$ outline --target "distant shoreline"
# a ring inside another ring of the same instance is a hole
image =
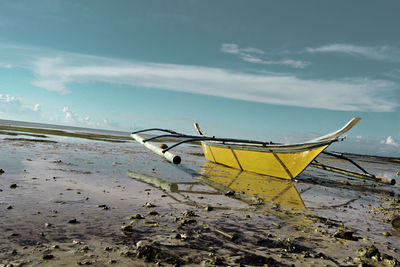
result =
[[[31,128],[40,129],[49,129],[64,130],[77,132],[92,133],[103,134],[107,135],[120,136],[129,136],[129,132],[110,130],[81,127],[72,126],[60,125],[53,124],[39,123],[32,122],[18,121],[0,119],[0,125],[7,126],[14,126]]]
[[[14,136],[23,135],[31,136],[32,137],[45,138],[49,135],[71,137],[110,142],[125,142],[132,141],[132,138],[129,137],[129,135],[115,135],[107,134],[107,132],[101,131],[97,133],[91,132],[93,133],[84,132],[85,129],[82,128],[82,131],[74,131],[74,129],[70,129],[70,132],[67,126],[62,129],[57,128],[39,127],[35,128],[33,124],[31,125],[28,123],[24,124],[27,126],[19,126],[7,124],[8,125],[2,125],[0,122],[0,134],[5,135],[10,135]],[[100,133],[103,132],[103,134]]]
[[[95,139],[103,141],[108,141],[116,139],[129,141],[134,140],[130,137],[130,133],[128,132],[109,130],[90,128],[71,126],[49,124],[19,121],[7,120],[0,119],[0,130],[15,130],[15,127],[21,127],[16,131],[22,131],[36,133],[41,132],[39,133],[54,135],[75,137],[89,139]],[[331,151],[333,152],[342,154],[348,157],[354,157],[368,159],[373,160],[386,161],[397,164],[400,164],[400,157],[378,156],[379,155],[363,154]],[[176,141],[172,139],[168,140],[161,139],[154,142],[159,142]]]

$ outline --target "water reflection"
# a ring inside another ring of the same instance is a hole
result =
[[[225,194],[230,191],[236,192],[236,199],[246,201],[252,198],[244,198],[240,197],[242,193],[251,197],[254,196],[267,202],[271,202],[278,203],[283,206],[289,208],[305,208],[305,205],[292,181],[270,177],[227,167],[210,162],[205,162],[200,169],[200,173],[188,181],[185,180],[177,182],[172,182],[168,179],[157,177],[128,170],[127,175],[136,180],[143,182],[171,193],[184,194],[188,196],[192,194],[208,196]],[[190,169],[191,174],[196,171]]]
[[[294,185],[292,181],[275,178],[235,169],[216,164],[207,161],[202,167],[200,171],[201,175],[205,177],[212,182],[237,192],[243,192],[248,195],[252,196],[254,195],[266,201],[271,202],[278,203],[286,207],[295,208],[305,208],[304,202]]]

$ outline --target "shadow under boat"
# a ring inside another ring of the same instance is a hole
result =
[[[250,172],[235,169],[210,162],[205,162],[200,171],[200,175],[190,182],[169,182],[161,178],[143,174],[128,171],[128,176],[135,179],[146,183],[172,193],[201,194],[222,194],[229,195],[235,191],[235,198],[244,199],[243,195],[249,198],[253,197],[268,202],[278,203],[282,206],[288,208],[297,208],[301,209],[305,208],[305,204],[295,186],[293,181],[275,178]],[[206,185],[215,190],[196,190],[196,185]]]

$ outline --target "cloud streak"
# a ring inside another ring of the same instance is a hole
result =
[[[398,53],[392,48],[388,46],[362,46],[347,44],[330,44],[328,45],[322,46],[314,48],[308,48],[305,50],[309,53],[342,53],[354,56],[358,56],[374,60],[390,60],[399,59]]]
[[[95,56],[28,47],[8,46],[3,46],[8,55],[12,55],[14,60],[6,59],[11,64],[32,71],[34,78],[31,82],[34,86],[64,94],[74,90],[73,84],[77,83],[98,82],[113,84],[123,84],[137,87],[152,88],[190,93],[201,94],[271,104],[345,111],[393,112],[399,105],[397,95],[398,85],[392,81],[363,78],[351,78],[331,80],[303,79],[295,75],[269,72],[265,73],[247,73],[218,68],[185,65],[127,61]],[[263,55],[264,51],[253,48],[239,49],[235,44],[223,48],[233,54],[241,50],[254,55]]]
[[[1,63],[0,61],[0,68],[9,69],[13,68],[12,67],[12,65],[11,64]]]
[[[16,97],[6,94],[0,94],[0,102],[6,103],[19,102],[19,101]]]
[[[372,111],[389,112],[394,110],[399,104],[389,95],[394,94],[397,85],[391,81],[365,79],[319,80],[309,80],[301,79],[293,75],[283,75],[271,73],[257,73],[253,74],[237,72],[216,68],[169,64],[163,64],[143,62],[128,62],[99,57],[76,55],[60,56],[52,58],[42,58],[36,61],[32,68],[36,78],[31,84],[45,89],[62,93],[67,93],[67,85],[72,83],[101,82],[116,84],[124,84],[141,87],[162,89],[190,93],[202,94],[272,104],[346,111]]]
[[[272,60],[266,60],[261,57],[266,53],[264,51],[256,48],[241,48],[236,44],[226,43],[221,46],[221,51],[225,53],[236,55],[244,61],[251,63],[265,65],[282,65],[301,69],[307,67],[310,63],[303,61],[294,60],[290,59]]]

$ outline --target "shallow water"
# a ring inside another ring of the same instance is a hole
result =
[[[296,260],[297,254],[288,254],[288,258],[277,256],[281,253],[287,254],[283,247],[266,247],[256,239],[268,233],[273,233],[273,242],[297,236],[299,245],[309,247],[309,251],[321,251],[343,264],[345,257],[354,256],[354,248],[374,241],[381,251],[393,255],[393,249],[400,249],[399,238],[387,219],[389,215],[382,211],[374,212],[381,207],[385,208],[393,197],[385,191],[392,190],[396,196],[399,192],[399,186],[356,187],[349,185],[326,183],[322,181],[342,181],[349,178],[316,169],[309,168],[293,182],[246,173],[207,162],[198,154],[201,150],[200,146],[188,145],[173,150],[184,158],[181,166],[173,165],[134,142],[112,143],[59,136],[35,137],[31,138],[55,141],[54,143],[20,140],[5,140],[11,136],[0,135],[1,152],[0,156],[1,168],[6,171],[0,177],[0,241],[0,262],[18,262],[21,258],[37,266],[47,263],[32,254],[37,249],[41,254],[52,245],[57,244],[64,250],[51,250],[58,260],[65,258],[77,263],[89,255],[82,253],[63,255],[78,248],[72,241],[77,240],[91,246],[95,260],[104,263],[111,258],[117,260],[122,266],[132,262],[131,258],[122,258],[116,251],[108,253],[107,259],[102,258],[104,246],[132,247],[139,240],[147,238],[165,245],[178,242],[199,246],[203,245],[221,247],[215,250],[224,257],[235,259],[236,255],[244,255],[249,251],[257,251],[258,255],[272,257],[284,264],[309,265],[312,261],[307,259]],[[240,243],[228,242],[197,224],[188,230],[189,240],[183,241],[172,238],[177,232],[184,233],[177,228],[175,218],[182,218],[182,211],[192,209],[198,214],[196,218],[211,229],[218,228],[232,234],[239,234]],[[160,178],[166,182],[177,184],[179,190],[173,192],[163,191],[154,186],[128,177],[127,170]],[[137,236],[127,238],[120,230],[121,225],[129,223],[129,215],[140,213],[146,217],[145,221],[155,220],[159,227],[150,227],[143,222],[135,222]],[[395,175],[400,166],[392,162],[364,160],[367,169],[398,179]],[[341,226],[354,231],[354,235],[366,239],[359,241],[332,241],[331,235]],[[201,263],[193,255],[209,256],[194,250],[188,252],[186,262],[195,265]],[[147,216],[149,209],[142,206],[147,202],[153,203],[160,216]],[[339,226],[330,226],[314,220],[320,216]],[[336,166],[345,167],[349,165],[332,161]],[[229,189],[236,191],[234,195],[226,194]],[[67,222],[75,218],[78,223],[72,224]],[[212,211],[203,210],[206,206],[213,207]],[[383,236],[382,232],[390,232],[391,236]],[[45,244],[42,250],[37,248],[38,244]],[[316,184],[312,179],[319,179],[322,183]],[[327,260],[321,260],[320,264],[328,264]],[[13,256],[12,249],[18,250]],[[107,205],[105,210],[99,205]],[[197,230],[200,237],[195,238]],[[16,183],[16,188],[9,187]],[[311,237],[319,240],[314,242]]]

